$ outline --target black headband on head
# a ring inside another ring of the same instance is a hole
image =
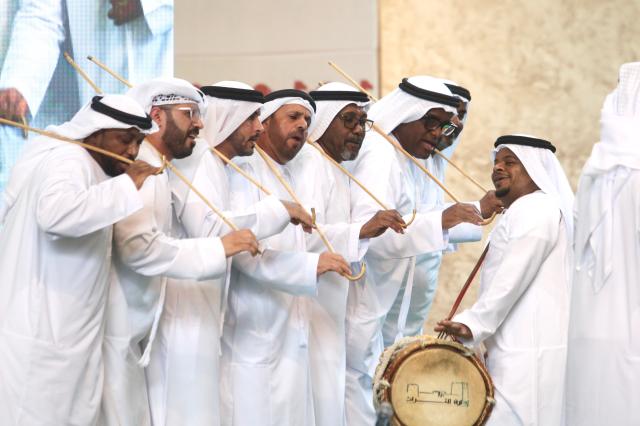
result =
[[[536,148],[547,149],[554,153],[555,153],[557,148],[548,141],[541,139],[532,137],[515,135],[506,135],[498,138],[494,144],[496,148],[500,145],[509,144],[527,146],[535,147]]]
[[[361,92],[353,91],[312,91],[308,94],[316,101],[349,101],[365,103],[370,101],[367,95]]]
[[[471,101],[471,95],[468,89],[465,88],[461,86],[459,86],[452,84],[445,83],[445,84],[450,90],[453,94],[457,95],[462,97],[468,101]]]
[[[282,98],[291,97],[296,97],[301,98],[309,102],[313,109],[315,113],[316,109],[316,105],[314,99],[307,93],[303,91],[294,89],[283,89],[281,90],[274,91],[265,96],[265,102],[273,101],[273,100]]]
[[[410,83],[407,78],[403,78],[402,82],[400,83],[398,87],[405,92],[411,95],[419,98],[454,107],[458,108],[457,107],[460,101],[458,98],[444,94],[436,92],[423,89]]]
[[[265,101],[264,95],[259,90],[236,88],[220,86],[204,86],[199,89],[206,95],[212,97],[224,99],[236,100],[249,102],[264,103]]]
[[[152,127],[152,120],[148,114],[144,117],[139,116],[121,111],[105,104],[101,102],[102,96],[93,96],[91,104],[91,109],[126,124],[139,127],[140,129],[147,130]]]

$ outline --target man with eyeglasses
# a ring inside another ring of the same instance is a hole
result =
[[[169,184],[169,169],[162,173],[147,179],[140,192],[144,204],[141,210],[116,224],[114,228],[113,267],[107,311],[104,342],[105,374],[102,416],[103,424],[116,424],[147,425],[151,423],[144,370],[149,358],[163,306],[168,278],[209,279],[225,275],[227,267],[226,258],[245,250],[255,256],[259,245],[252,232],[246,229],[232,232],[220,238],[214,237],[181,239],[174,217]],[[152,80],[130,89],[129,95],[138,101],[153,120],[154,128],[140,147],[138,158],[158,167],[164,167],[163,162],[189,156],[193,150],[198,132],[202,129],[201,112],[205,105],[203,94],[188,82],[174,78]]]
[[[458,203],[446,208],[432,208],[422,204],[424,190],[429,178],[381,135],[376,132],[368,132],[358,157],[352,167],[355,176],[390,208],[394,208],[406,217],[414,209],[418,210],[415,219],[402,235],[388,232],[371,241],[365,258],[368,270],[366,279],[351,286],[349,297],[349,313],[347,328],[347,425],[370,425],[376,421],[372,403],[372,377],[383,346],[383,330],[386,318],[398,300],[393,340],[403,336],[410,303],[415,269],[416,256],[441,251],[447,247],[458,225],[465,223],[477,225],[482,221],[481,213],[474,205]],[[417,76],[402,80],[398,88],[372,106],[369,115],[380,129],[417,159],[425,159],[432,154],[442,137],[453,134],[455,127],[451,122],[459,102],[442,82],[432,77]],[[352,215],[355,221],[373,214],[379,207],[358,187],[352,185]]]
[[[428,315],[437,288],[439,271],[444,253],[456,250],[458,243],[479,241],[482,235],[480,227],[459,226],[449,236],[449,244],[446,250],[419,255],[417,257],[410,303],[403,335],[412,336],[422,334],[424,323]],[[454,131],[443,132],[438,141],[437,149],[446,157],[450,157],[460,142],[460,136],[467,118],[468,105],[472,96],[469,91],[449,80],[441,80],[451,92],[452,96],[458,99],[457,114],[451,118],[451,122],[455,127]],[[419,175],[420,180],[424,187],[421,193],[420,203],[424,209],[441,209],[445,206],[444,191],[432,180]],[[384,330],[384,340],[385,346],[392,344],[399,332],[397,326],[402,297],[398,296],[386,319]],[[432,153],[424,161],[426,168],[442,182],[445,182],[445,172],[448,163],[439,155]],[[491,190],[486,194],[482,204],[487,209],[500,209],[501,201],[495,197],[495,191]],[[433,119],[426,127],[433,128],[443,124]]]
[[[370,218],[356,222],[351,220],[349,178],[317,150],[322,150],[338,163],[348,162],[356,158],[366,132],[371,129],[372,121],[367,119],[367,110],[370,103],[367,96],[347,84],[331,82],[309,93],[318,106],[307,143],[291,162],[292,179],[303,183],[299,196],[303,204],[314,207],[317,221],[338,253],[343,254],[356,274],[370,240],[391,228],[396,232],[402,232],[403,220],[395,210],[378,211]],[[342,426],[345,421],[344,405],[346,364],[345,329],[347,296],[350,283],[345,277],[337,274],[324,274],[319,279],[317,295],[311,300],[311,312],[309,346],[311,381],[316,426]],[[307,250],[319,253],[327,249],[315,232],[307,237]]]

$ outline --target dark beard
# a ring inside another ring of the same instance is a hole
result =
[[[193,147],[187,145],[186,143],[187,137],[191,129],[183,131],[176,125],[175,121],[171,115],[167,113],[167,124],[165,132],[162,139],[174,159],[181,159],[187,157],[193,152]]]
[[[496,190],[495,194],[497,198],[501,198],[506,196],[509,192],[510,188],[508,187],[497,190]]]

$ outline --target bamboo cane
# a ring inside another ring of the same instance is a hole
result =
[[[84,70],[80,68],[67,52],[64,52],[64,57],[67,61],[81,76],[93,89],[97,94],[103,94],[102,90],[94,83]]]
[[[103,63],[98,60],[94,57],[90,55],[86,57],[88,58],[87,59],[95,64],[128,87],[131,88],[134,86],[125,79],[107,66]]]

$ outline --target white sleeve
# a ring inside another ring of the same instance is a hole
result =
[[[244,274],[253,278],[261,285],[271,289],[280,291],[295,295],[315,295],[317,290],[317,266],[320,254],[299,251],[291,252],[265,249],[262,255],[252,257],[247,253],[242,253],[234,256],[232,266]]]
[[[538,273],[542,264],[548,256],[557,240],[560,216],[558,212],[546,215],[542,212],[537,220],[520,220],[519,229],[515,232],[510,232],[509,241],[504,251],[504,255],[494,274],[491,282],[483,283],[485,289],[472,307],[455,316],[452,321],[463,323],[472,331],[473,337],[472,342],[464,342],[476,345],[495,333],[520,297],[527,289]]]
[[[164,233],[161,224],[157,223],[154,211],[155,203],[169,203],[170,193],[166,194],[167,200],[156,200],[156,182],[164,176],[149,176],[140,191],[144,205],[142,209],[116,224],[114,231],[114,240],[119,256],[123,263],[136,272],[146,276],[163,275],[170,278],[187,279],[211,279],[225,274],[227,265],[225,251],[219,237],[176,239]]]
[[[86,160],[82,161],[76,156],[70,156],[61,161],[43,164],[47,169],[43,172],[46,174],[38,190],[36,209],[36,218],[38,225],[43,231],[55,236],[64,237],[80,237],[112,225],[138,210],[142,207],[142,202],[136,187],[131,178],[125,174],[104,181],[96,184],[91,184],[91,172],[87,167]]]
[[[5,56],[2,71],[0,75],[0,88],[16,88],[27,101],[31,115],[35,116],[44,97],[56,67],[60,53],[60,44],[65,38],[61,0],[26,0],[21,2],[20,8],[15,16],[10,45]]]
[[[140,2],[144,13],[144,17],[151,32],[154,35],[165,33],[173,28],[174,2],[173,0],[141,0]]]

